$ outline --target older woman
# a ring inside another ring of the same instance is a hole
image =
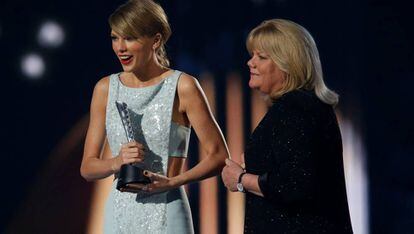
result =
[[[248,65],[250,72],[249,87],[258,90],[272,101],[272,105],[251,136],[245,148],[245,169],[233,161],[228,159],[222,173],[223,182],[230,191],[246,192],[245,233],[352,233],[346,194],[343,164],[341,135],[333,108],[339,100],[336,93],[328,89],[324,83],[318,51],[313,38],[305,28],[291,21],[279,19],[265,21],[251,31],[247,39],[247,48],[251,56]]]

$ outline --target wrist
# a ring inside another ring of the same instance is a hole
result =
[[[170,185],[175,188],[179,187],[185,184],[185,181],[179,176],[173,176],[175,177],[171,177],[169,183],[170,181]]]
[[[115,157],[114,157],[111,163],[111,169],[113,173],[117,173],[120,169],[119,163],[118,162],[119,156]]]
[[[236,186],[238,191],[241,192],[245,193],[246,191],[243,185],[242,181],[243,177],[247,174],[244,170],[239,176],[238,179]]]

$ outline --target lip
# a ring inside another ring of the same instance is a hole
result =
[[[253,76],[258,76],[259,74],[251,72],[250,71],[250,75]]]
[[[128,59],[121,59],[120,55],[119,57],[118,55],[119,61],[120,59],[121,64],[126,65],[130,64],[132,62],[133,58],[133,56],[132,56]]]

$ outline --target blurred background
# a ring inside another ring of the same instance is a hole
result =
[[[249,56],[245,48],[245,40],[248,32],[265,19],[276,18],[290,19],[306,27],[314,37],[319,49],[327,85],[338,92],[341,97],[337,111],[344,142],[344,156],[349,204],[355,233],[414,233],[414,167],[413,126],[414,40],[412,10],[408,1],[398,0],[351,0],[321,1],[291,0],[231,0],[221,1],[159,0],[169,17],[173,34],[166,46],[173,68],[187,72],[200,80],[234,157],[243,152],[243,145],[266,109],[259,97],[247,87],[248,71],[246,64]],[[2,181],[0,219],[0,233],[99,233],[100,215],[108,182],[87,183],[78,175],[88,120],[89,105],[94,85],[99,79],[122,69],[112,51],[107,18],[122,1],[118,0],[63,1],[49,0],[1,0],[0,5],[0,66],[3,129],[1,133],[2,150],[0,167]],[[218,177],[199,183],[187,186],[196,233],[241,233],[243,209],[243,195],[228,193]],[[193,133],[187,166],[191,167],[204,155],[198,154],[198,143]]]

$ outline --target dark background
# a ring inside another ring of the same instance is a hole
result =
[[[411,233],[414,226],[414,196],[413,119],[414,47],[412,9],[408,1],[396,0],[359,0],[317,1],[295,0],[248,0],[206,1],[173,0],[160,2],[169,17],[173,32],[167,48],[173,67],[195,76],[208,71],[220,77],[227,72],[238,71],[243,75],[247,86],[247,54],[244,43],[247,33],[263,20],[273,18],[288,18],[306,27],[315,38],[321,57],[326,83],[342,96],[339,108],[344,116],[352,120],[362,134],[367,156],[369,191],[369,226],[371,233]],[[38,172],[49,158],[51,151],[67,132],[87,113],[94,84],[102,77],[119,71],[121,68],[111,49],[107,19],[114,9],[125,1],[77,1],[39,0],[35,1],[13,0],[2,0],[0,4],[0,65],[2,112],[1,142],[2,146],[0,170],[2,179],[0,219],[0,232],[6,228],[14,212],[26,195]],[[62,25],[65,31],[65,40],[62,46],[54,49],[44,48],[37,43],[36,35],[40,24],[49,18]],[[41,79],[33,80],[25,78],[20,68],[20,60],[26,52],[37,52],[45,58],[46,72]],[[218,100],[223,99],[224,80],[217,79]],[[224,126],[225,116],[219,112],[217,116],[220,125]],[[224,110],[224,105],[219,103],[218,110]]]

